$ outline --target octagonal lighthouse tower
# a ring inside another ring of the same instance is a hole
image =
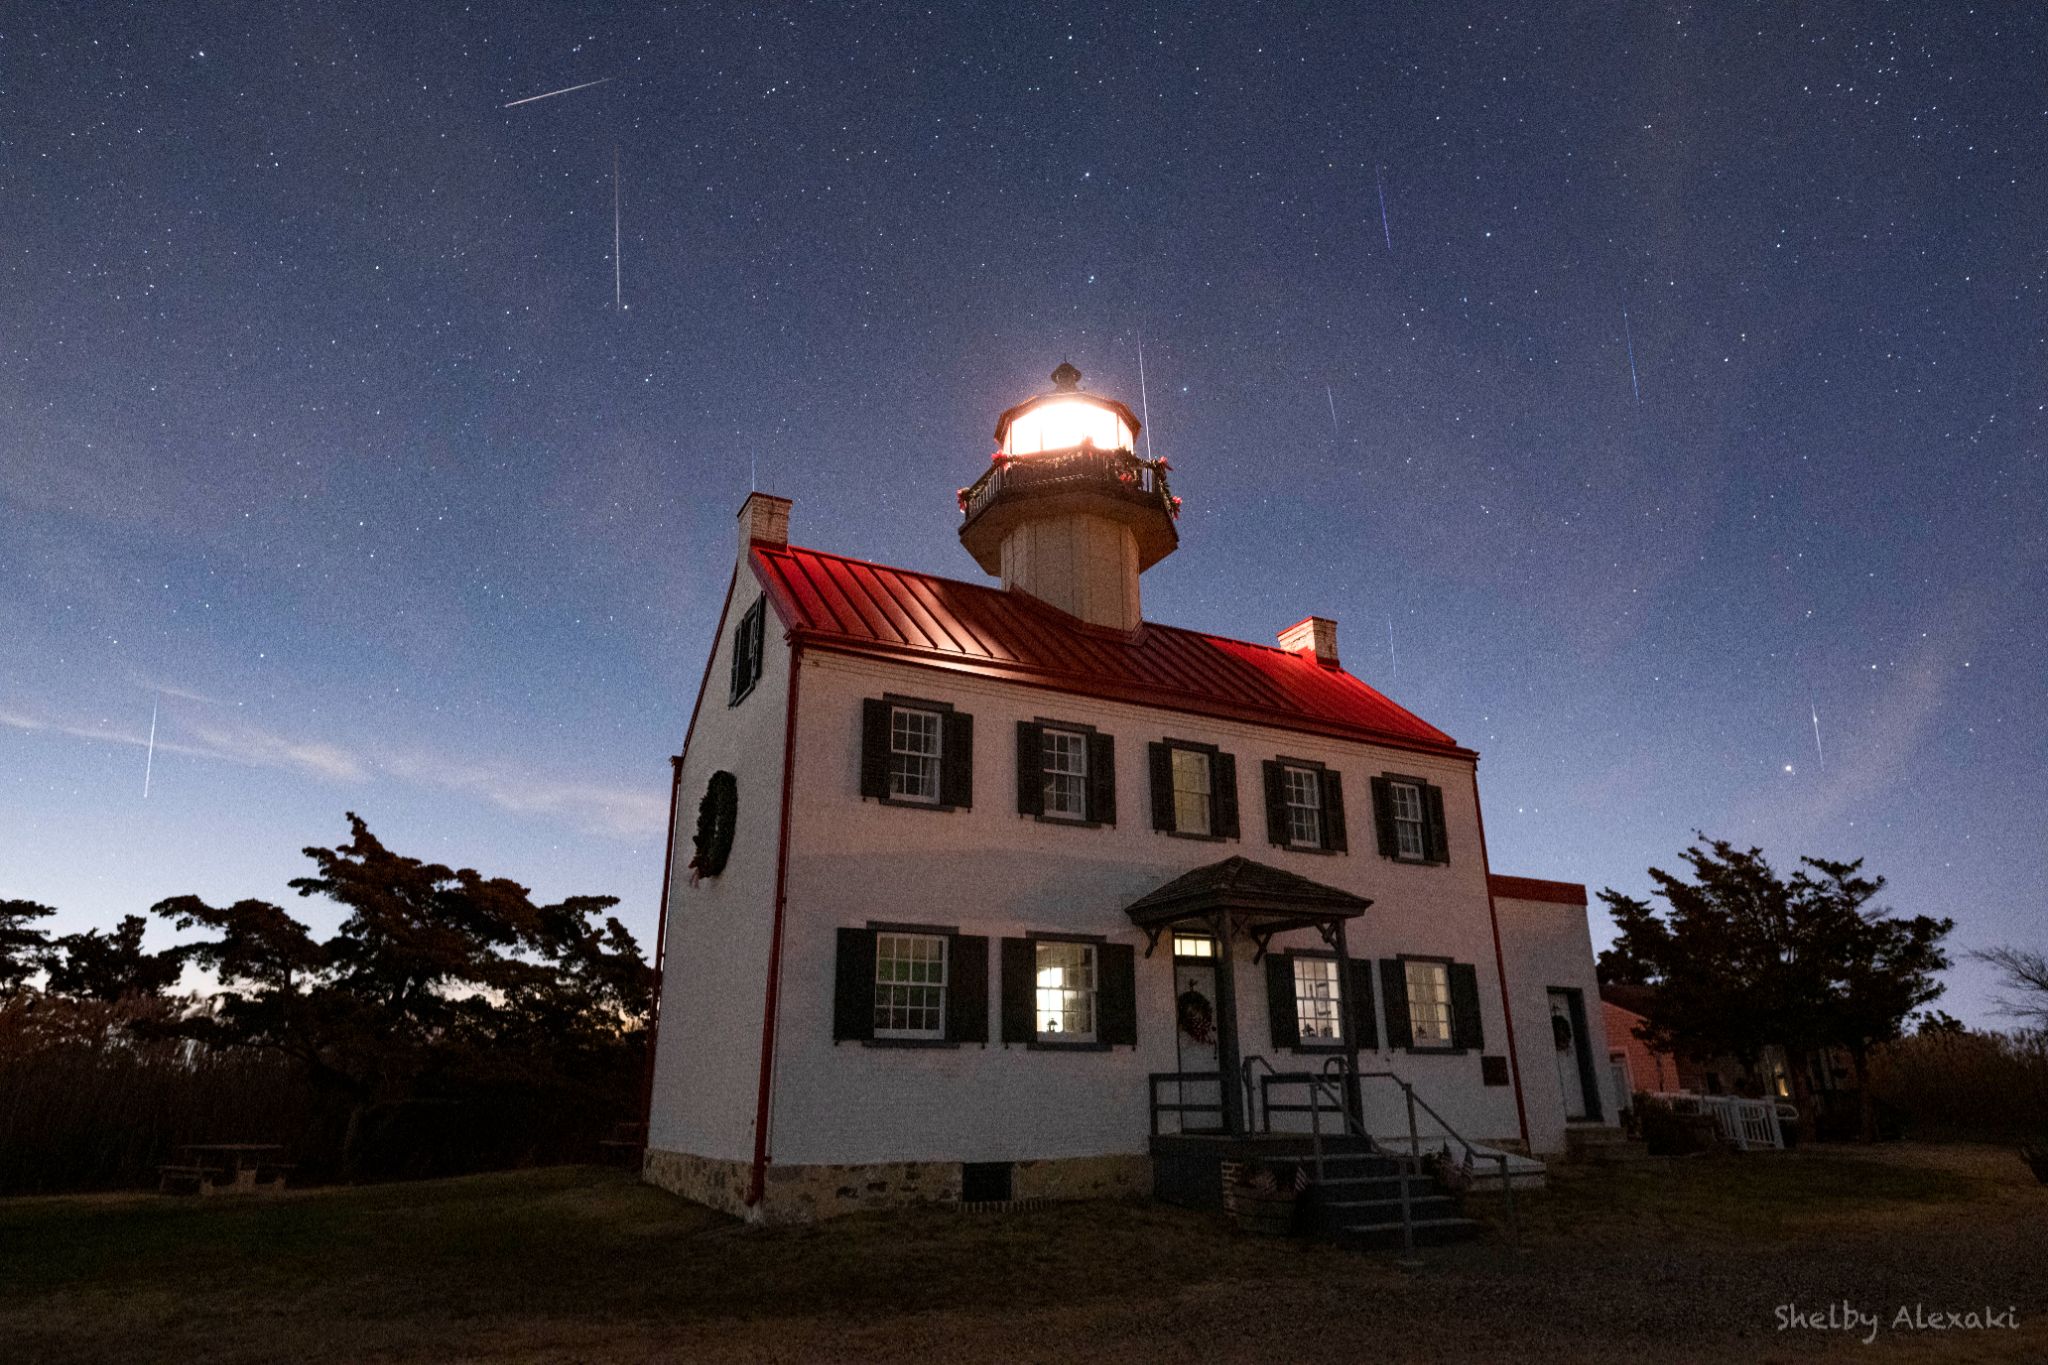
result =
[[[1135,450],[1141,423],[1124,403],[1081,391],[1081,371],[1064,362],[1051,374],[1053,389],[1006,410],[997,421],[991,468],[970,487],[960,490],[961,541],[985,572],[1001,577],[1005,589],[1021,592],[1093,625],[1130,632],[1142,623],[1139,575],[1177,548],[1178,501],[1167,488],[1167,461],[1140,459]]]

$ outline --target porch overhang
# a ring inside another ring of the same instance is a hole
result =
[[[1147,958],[1152,955],[1162,934],[1177,926],[1201,926],[1215,933],[1226,942],[1241,933],[1255,944],[1254,963],[1262,959],[1273,936],[1285,932],[1314,928],[1334,949],[1338,944],[1343,922],[1359,917],[1373,904],[1372,900],[1239,856],[1192,870],[1154,890],[1127,906],[1128,918],[1148,935]]]

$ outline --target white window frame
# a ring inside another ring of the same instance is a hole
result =
[[[1298,1044],[1304,1047],[1337,1047],[1343,1044],[1342,974],[1337,959],[1310,955],[1296,955],[1292,963]]]
[[[1172,937],[1173,954],[1176,958],[1191,959],[1213,959],[1216,955],[1215,938],[1205,934],[1188,934],[1176,932]]]
[[[889,798],[895,801],[937,805],[942,800],[944,724],[943,714],[926,708],[891,703],[889,745]],[[898,722],[907,717],[915,717],[929,726],[929,750],[907,747],[905,731]],[[907,785],[912,763],[916,763],[919,785],[929,788],[924,792],[911,792]]]
[[[1035,939],[1034,943],[1033,1022],[1035,1040],[1041,1043],[1092,1044],[1097,1040],[1099,1025],[1099,989],[1100,967],[1099,944],[1064,939]],[[1061,954],[1079,952],[1079,963],[1058,963],[1046,966],[1047,950],[1059,950]],[[1086,1029],[1066,1025],[1085,1015]],[[1075,980],[1066,979],[1073,972]]]
[[[1283,763],[1282,767],[1288,827],[1288,848],[1324,848],[1325,826],[1322,772],[1316,768]],[[1310,799],[1305,801],[1300,799],[1305,793]]]
[[[1208,836],[1214,834],[1214,755],[1201,750],[1169,745],[1171,781],[1174,807],[1174,833]],[[1183,783],[1184,771],[1192,771],[1199,764],[1200,788]],[[1190,808],[1200,811],[1198,820],[1188,819]],[[1183,759],[1190,760],[1184,770]]]
[[[1410,1020],[1411,1046],[1418,1048],[1453,1048],[1454,1026],[1449,980],[1449,964],[1431,960],[1406,959],[1403,963]]]
[[[887,930],[876,932],[874,970],[874,1039],[943,1041],[945,1034],[947,995],[950,972],[948,936]],[[907,1015],[929,1016],[934,1022],[929,1025],[896,1027],[884,1025],[883,1020],[899,1009]],[[936,956],[903,955],[888,950],[935,943]],[[885,963],[902,967],[902,971],[885,973]],[[936,964],[936,979],[925,969]]]
[[[1089,736],[1086,732],[1047,725],[1041,729],[1040,758],[1042,793],[1042,814],[1048,818],[1085,821],[1091,818],[1089,807]]]
[[[1396,856],[1403,860],[1426,861],[1428,857],[1426,807],[1421,783],[1397,779],[1389,780],[1388,788],[1396,837]]]

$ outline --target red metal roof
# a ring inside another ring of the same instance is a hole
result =
[[[1589,901],[1585,885],[1497,874],[1489,874],[1489,888],[1493,895],[1500,898],[1582,905]]]
[[[1025,595],[807,549],[755,542],[750,561],[787,631],[812,646],[999,678],[1070,693],[1470,757],[1454,740],[1341,669],[1324,667],[1307,654],[1149,623],[1128,634],[1093,627]]]

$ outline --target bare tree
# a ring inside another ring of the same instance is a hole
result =
[[[2048,1027],[2048,954],[2012,947],[1999,947],[1972,951],[1970,957],[1993,967],[2002,974],[2004,986],[2011,994],[1998,1000],[2002,1012],[2031,1021],[2037,1027]]]

